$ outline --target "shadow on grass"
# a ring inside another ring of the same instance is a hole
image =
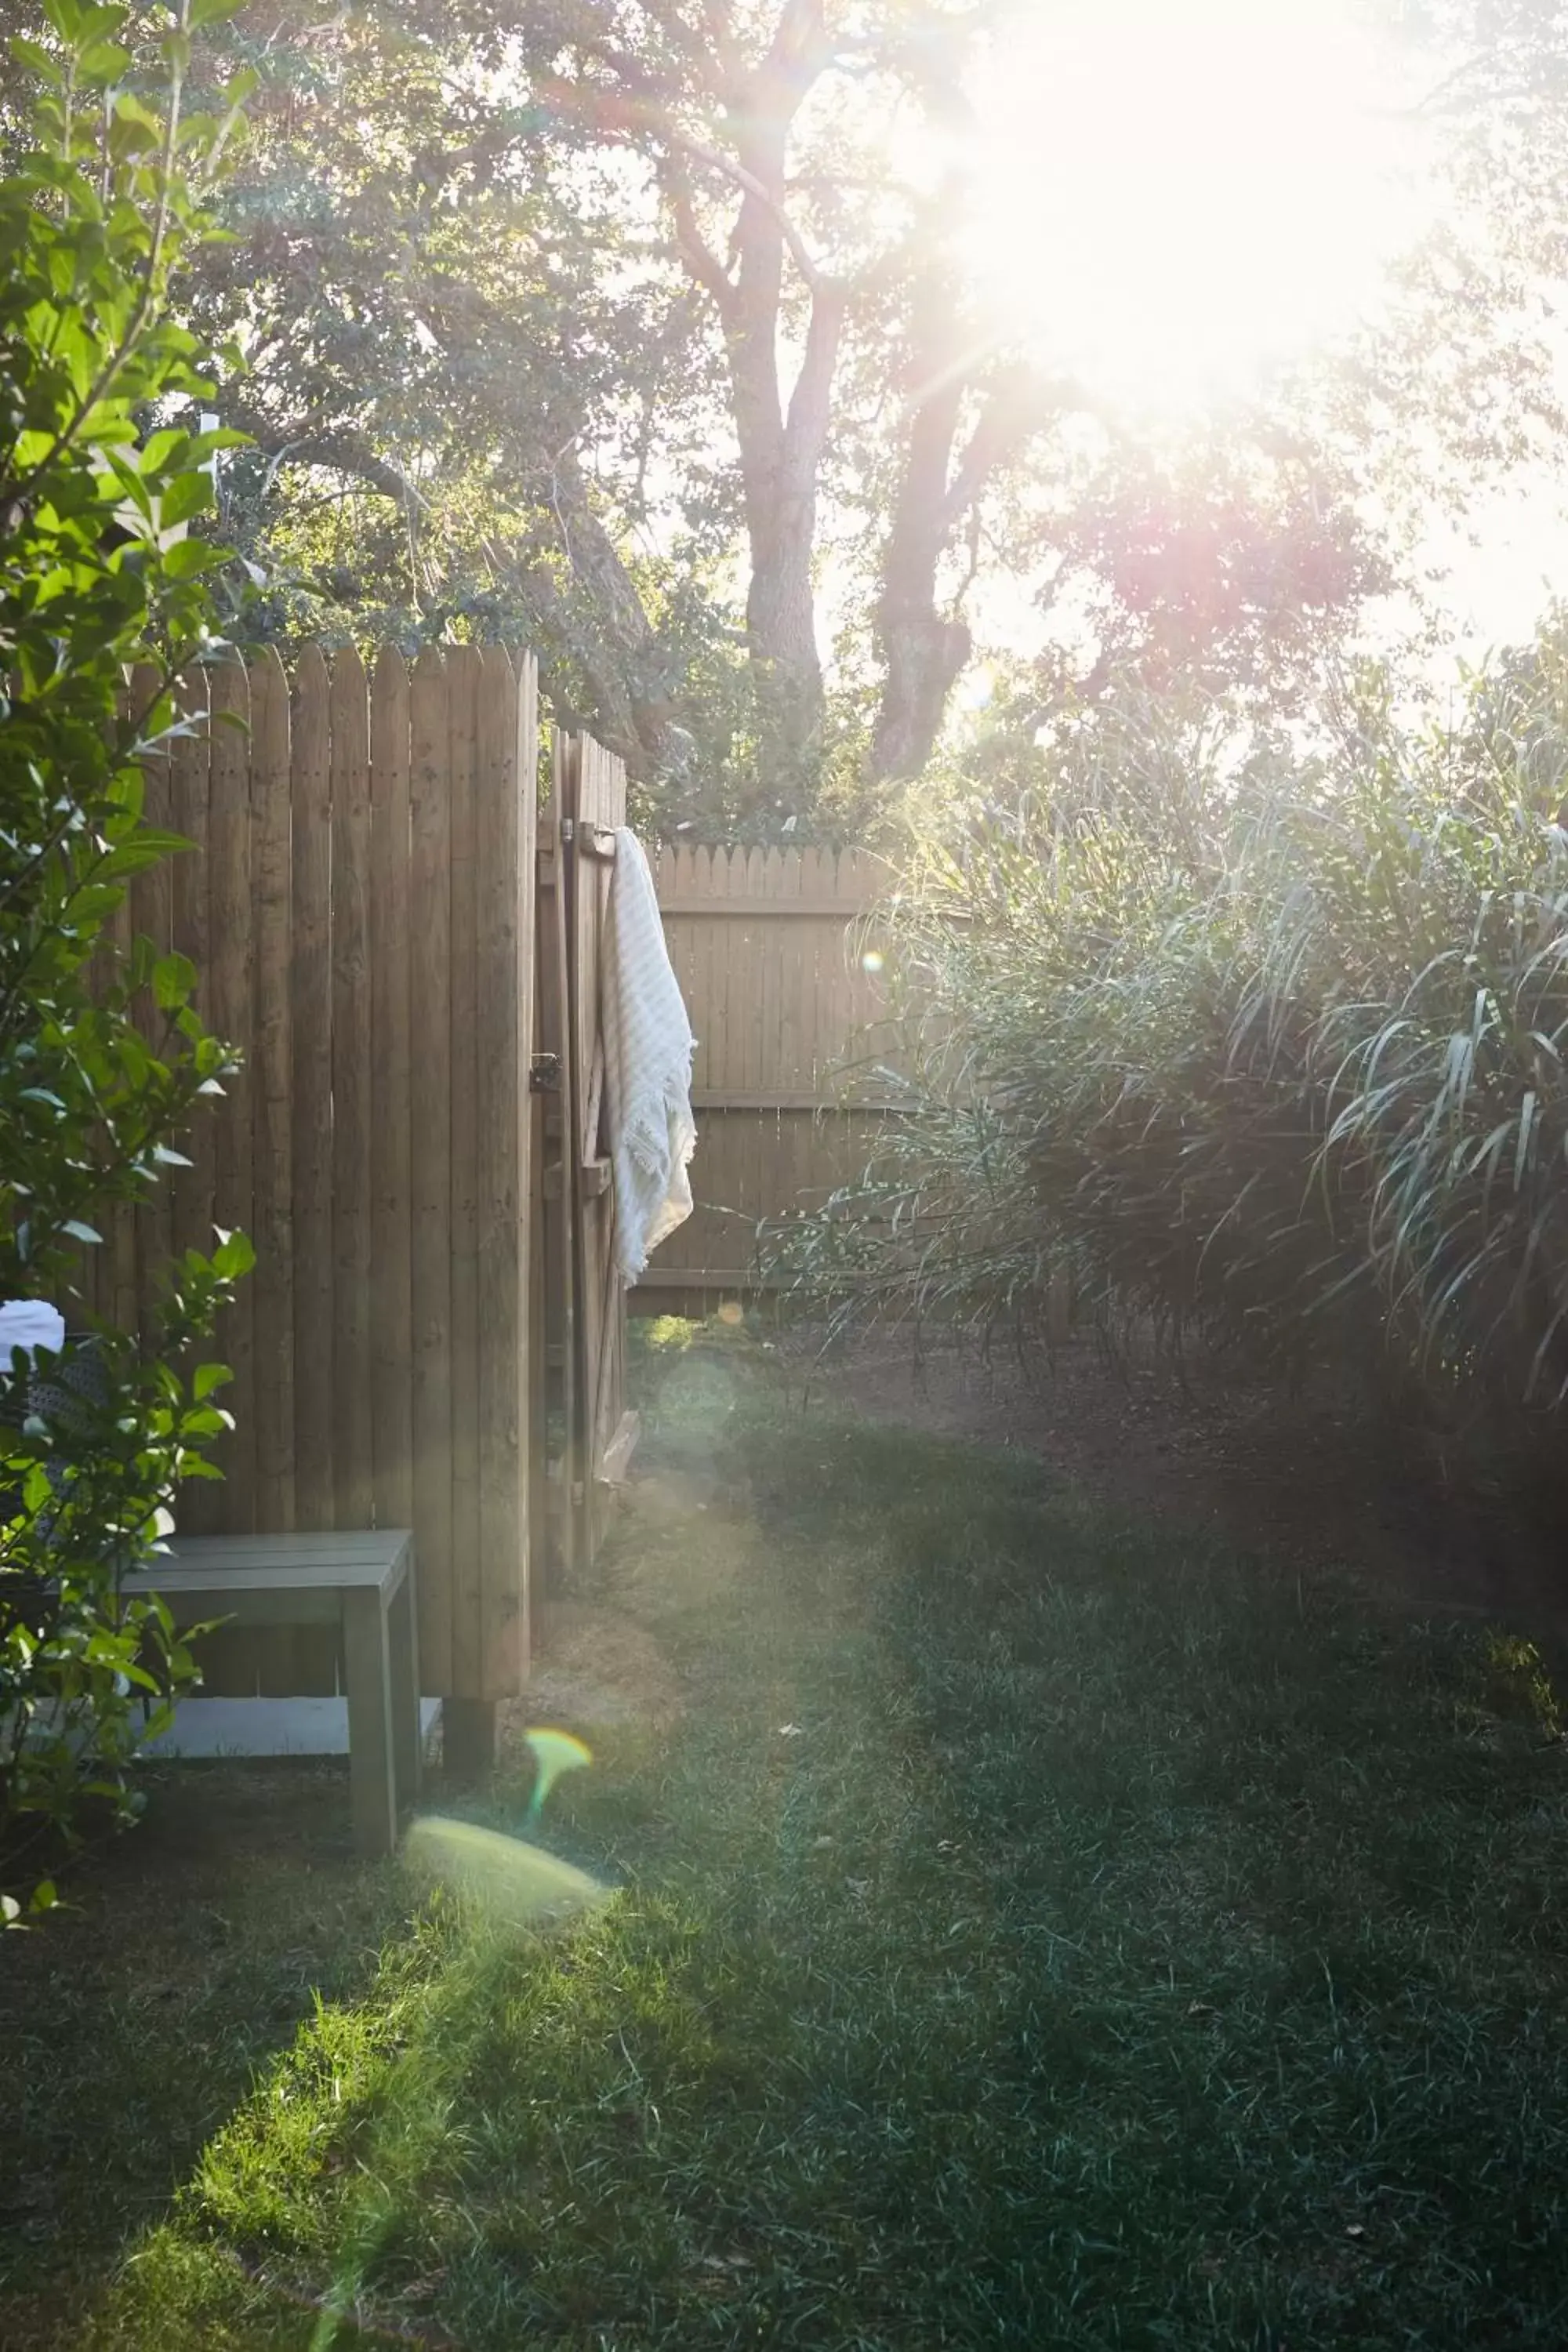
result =
[[[148,1769],[149,1812],[135,1831],[79,1867],[66,1887],[70,1906],[32,1934],[8,1936],[0,1948],[0,2055],[5,2066],[6,2128],[0,2136],[0,2341],[12,2352],[64,2342],[129,2245],[164,2209],[209,2138],[323,1999],[353,2001],[374,1977],[382,1943],[406,1912],[406,1891],[393,1870],[359,1864],[352,1855],[345,1766],[328,1761],[163,1764]]]

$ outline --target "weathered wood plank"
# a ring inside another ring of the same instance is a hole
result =
[[[454,1696],[451,1607],[453,1557],[452,1429],[451,1107],[451,846],[450,747],[447,672],[440,652],[426,646],[416,663],[411,688],[411,861],[409,908],[411,959],[410,1089],[416,1108],[411,1123],[411,1248],[414,1351],[414,1514],[419,1557],[419,1645],[426,1687],[432,1695]]]
[[[478,1140],[480,1065],[478,1049],[476,811],[479,789],[477,729],[480,656],[472,646],[458,646],[447,652],[450,813],[450,988],[448,1057],[451,1110],[450,1269],[452,1510],[451,1612],[452,1691],[466,1697],[481,1696],[480,1643],[483,1579],[480,1551],[479,1463],[479,1191]]]
[[[249,769],[251,709],[247,675],[237,663],[224,663],[214,674],[214,708],[229,718],[215,724],[211,744],[208,829],[209,1023],[215,1032],[243,1056],[214,1122],[214,1218],[218,1228],[253,1233],[251,1100],[253,916]],[[246,1281],[219,1325],[218,1346],[235,1378],[223,1399],[237,1426],[213,1453],[226,1477],[216,1509],[223,1531],[243,1533],[254,1526],[256,1446],[253,1286]]]
[[[297,1524],[304,1529],[326,1529],[336,1524],[333,1450],[332,1091],[331,685],[320,648],[310,645],[300,655],[296,669],[292,780],[293,864],[293,928],[291,977],[295,1041],[292,1107],[296,1145],[293,1169],[295,1374],[293,1397]]]
[[[331,1207],[333,1237],[331,1381],[333,1475],[336,1523],[341,1527],[367,1527],[374,1514],[372,1288],[373,1164],[373,1081],[371,953],[372,829],[369,717],[365,673],[358,654],[350,647],[333,656],[331,687]]]
[[[371,717],[372,868],[371,925],[373,1061],[371,1109],[374,1145],[373,1178],[372,1401],[375,1520],[380,1527],[410,1526],[414,1511],[412,1391],[413,1338],[411,1271],[409,901],[410,812],[409,682],[402,655],[390,646],[382,649],[375,665]]]
[[[475,1138],[478,1202],[478,1558],[476,1696],[500,1699],[520,1691],[528,1669],[529,1504],[526,1446],[528,1428],[530,1113],[527,1070],[532,1027],[534,849],[531,786],[534,764],[531,665],[520,681],[504,650],[492,647],[484,656],[479,682],[476,740],[475,1044],[480,1073]]]
[[[174,829],[192,845],[173,862],[170,940],[174,950],[188,958],[196,971],[195,1004],[211,1027],[207,887],[211,739],[219,720],[210,707],[217,678],[199,670],[184,681],[176,707],[201,730],[177,741],[172,753],[170,817]],[[172,1244],[176,1253],[194,1248],[206,1255],[212,1247],[215,1122],[222,1108],[221,1098],[208,1097],[197,1102],[189,1129],[178,1145],[191,1164],[175,1171],[173,1181]],[[243,681],[244,672],[231,664],[228,675]]]
[[[145,1335],[153,1329],[172,1247],[172,1170],[164,1165],[134,1213],[134,1241],[137,1299],[136,1328]],[[131,888],[131,926],[134,937],[147,940],[158,957],[166,955],[172,946],[174,862],[171,855],[136,876]],[[143,766],[142,819],[149,826],[166,833],[173,824],[173,783],[170,750],[165,748],[151,756]],[[150,987],[141,994],[136,1009],[139,1023],[158,1050],[164,1050],[166,1018],[157,1009],[154,992]],[[150,706],[156,694],[157,674],[150,666],[138,668],[132,682],[132,702],[138,709]],[[170,1148],[178,1148],[175,1137],[165,1139]]]
[[[576,1150],[575,1068],[569,1015],[568,894],[567,856],[561,840],[561,825],[569,814],[569,782],[574,753],[570,740],[557,730],[552,742],[551,795],[541,816],[536,955],[542,1049],[554,1060],[555,1091],[546,1099],[543,1115],[543,1162],[540,1175],[546,1291],[545,1322],[548,1345],[559,1350],[560,1374],[551,1381],[557,1437],[547,1465],[546,1514],[550,1531],[548,1575],[553,1585],[570,1581],[576,1565],[577,1517],[571,1508],[572,1467],[577,1446],[577,1316],[575,1289]]]

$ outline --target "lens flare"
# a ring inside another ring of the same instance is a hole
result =
[[[973,292],[1003,330],[1025,335],[1047,371],[1058,369],[1133,412],[1179,415],[1252,394],[1273,374],[1382,309],[1390,262],[1423,224],[1424,110],[1407,93],[1405,52],[1345,0],[1024,0],[1004,10],[975,92],[980,122],[974,206],[966,241]]]
[[[559,1923],[607,1900],[612,1890],[572,1864],[521,1840],[468,1822],[431,1816],[417,1820],[410,1826],[405,1848],[407,1863],[416,1872],[464,1896],[497,1924],[519,1927],[541,1927]]]
[[[875,975],[880,973],[884,968],[884,958],[881,952],[874,949],[866,950],[861,957],[861,967],[867,974]]]
[[[593,1760],[590,1748],[574,1735],[552,1728],[537,1727],[527,1730],[523,1740],[534,1758],[535,1780],[526,1817],[529,1822],[537,1822],[551,1788],[563,1774],[589,1766]]]

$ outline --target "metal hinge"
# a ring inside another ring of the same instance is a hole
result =
[[[531,1063],[529,1077],[529,1091],[534,1094],[545,1094],[560,1092],[562,1076],[560,1056],[553,1053],[545,1053],[534,1056]]]
[[[569,817],[564,817],[559,820],[559,835],[563,843],[569,845],[575,839],[575,821]]]

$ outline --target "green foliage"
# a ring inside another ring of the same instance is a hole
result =
[[[672,630],[662,600],[687,565],[653,552],[668,537],[672,473],[685,484],[711,441],[710,379],[676,269],[651,244],[639,179],[563,156],[544,140],[540,106],[521,102],[515,12],[491,6],[377,5],[346,14],[292,0],[263,22],[239,14],[205,70],[247,65],[258,74],[245,152],[220,195],[227,236],[191,256],[177,296],[189,322],[212,341],[240,336],[256,364],[220,372],[214,406],[252,443],[222,469],[224,537],[267,576],[248,618],[258,633],[285,646],[302,638],[527,643],[542,656],[548,697],[565,724],[590,726],[651,782],[682,768],[683,738],[672,728],[687,638],[715,639],[734,616],[707,613],[695,598]]]
[[[49,39],[12,44],[37,94],[31,136],[0,188],[0,667],[7,681],[0,735],[0,1297],[68,1296],[81,1249],[97,1247],[102,1203],[143,1201],[181,1159],[173,1143],[199,1094],[219,1092],[231,1058],[194,1011],[192,967],[141,940],[115,971],[103,940],[133,877],[184,845],[142,822],[142,767],[178,733],[171,686],[181,666],[216,646],[210,577],[219,554],[186,529],[213,504],[208,460],[230,435],[193,435],[162,419],[205,392],[198,343],[165,310],[170,276],[209,227],[200,194],[233,128],[236,89],[222,116],[183,115],[180,100],[194,27],[226,11],[222,0],[183,0],[161,36],[158,68],[130,89],[127,8],[48,0]],[[161,1603],[123,1599],[119,1577],[151,1553],[178,1479],[209,1471],[198,1450],[227,1420],[211,1398],[223,1372],[203,1366],[188,1391],[172,1361],[204,1333],[251,1255],[239,1235],[174,1269],[157,1329],[109,1335],[60,1367],[39,1354],[35,1373],[59,1381],[64,1405],[41,1406],[21,1360],[0,1370],[0,1833],[11,1874],[21,1844],[132,1810],[126,1772],[144,1714],[194,1677],[191,1658]]]
[[[1100,720],[1057,751],[1022,808],[973,810],[967,831],[931,847],[889,965],[903,977],[910,1038],[904,1106],[880,1164],[821,1222],[785,1237],[803,1278],[833,1284],[855,1304],[917,1303],[984,1316],[1028,1308],[1059,1273],[1115,1307],[1299,1355],[1330,1349],[1352,1364],[1384,1354],[1436,1396],[1466,1395],[1556,1415],[1568,1397],[1568,833],[1563,830],[1565,646],[1549,635],[1531,659],[1478,683],[1460,725],[1412,740],[1368,698],[1334,755],[1312,766],[1275,758],[1236,772],[1218,743],[1152,705]]]

